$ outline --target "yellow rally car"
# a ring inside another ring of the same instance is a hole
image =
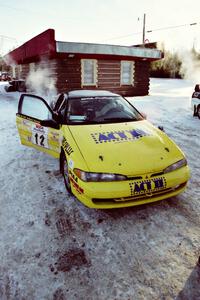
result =
[[[189,176],[189,170],[184,154],[179,148],[165,133],[148,122],[124,97],[105,91],[79,90],[60,95],[53,108],[41,97],[29,94],[22,94],[19,101],[17,117],[17,126],[22,144],[33,147],[60,159],[60,167],[67,190],[75,195],[85,205],[92,208],[112,208],[132,206],[157,201],[177,195],[185,189]]]

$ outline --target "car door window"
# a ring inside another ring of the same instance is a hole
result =
[[[24,96],[21,108],[21,114],[34,118],[40,120],[44,120],[52,117],[50,110],[48,108],[44,102],[39,98],[31,96]]]

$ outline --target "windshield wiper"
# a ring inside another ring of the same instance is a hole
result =
[[[105,118],[102,120],[107,121],[121,122],[125,122],[136,121],[138,120],[135,118],[121,117],[118,117],[114,118]]]

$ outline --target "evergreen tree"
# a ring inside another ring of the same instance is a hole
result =
[[[164,45],[162,44],[161,50],[163,53],[164,54],[164,58],[158,61],[153,62],[151,63],[150,72],[150,76],[154,77],[167,78],[181,78],[180,70],[181,68],[181,61],[177,52],[173,52],[173,53],[170,51],[165,49]]]

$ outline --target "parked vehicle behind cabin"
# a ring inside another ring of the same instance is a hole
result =
[[[7,81],[11,80],[11,76],[7,73],[9,72],[0,72],[0,81]]]
[[[5,86],[6,93],[7,92],[13,92],[17,91],[22,92],[26,92],[26,85],[24,80],[18,79],[20,80],[15,80],[9,81],[9,85]]]

